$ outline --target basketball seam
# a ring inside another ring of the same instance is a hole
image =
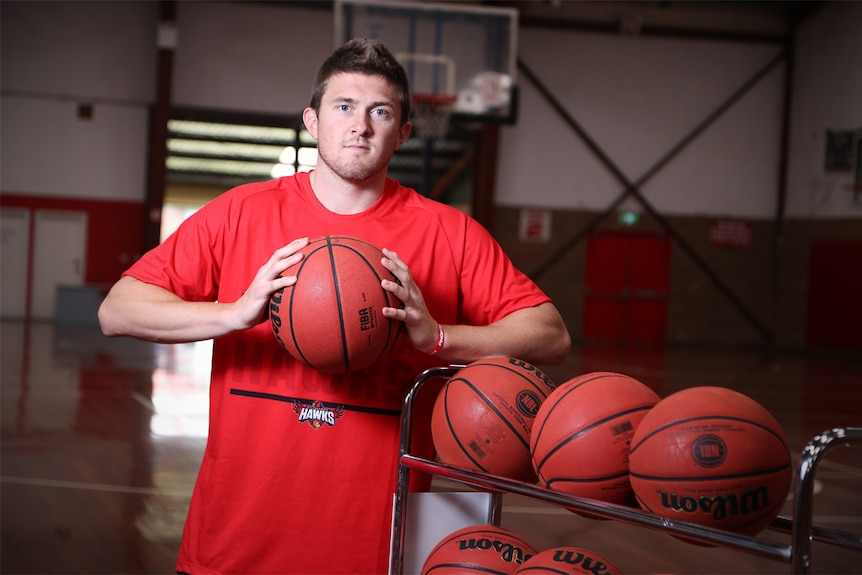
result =
[[[648,481],[651,480],[668,482],[672,483],[681,482],[696,482],[724,480],[753,477],[758,477],[772,474],[787,470],[791,467],[790,463],[767,469],[715,476],[706,476],[700,477],[696,476],[688,477],[668,477],[653,475],[648,475],[630,471],[630,476],[639,479]]]
[[[468,568],[472,572],[478,572],[487,573],[493,575],[507,575],[508,572],[484,567],[468,563],[440,563],[430,567],[427,571],[423,571],[423,573],[429,574],[434,572],[435,570],[443,568]]]
[[[444,393],[444,405],[446,417],[446,422],[451,436],[455,441],[462,453],[464,453],[471,462],[484,472],[489,470],[478,462],[462,442],[460,438],[452,426],[449,416],[448,393],[450,387],[447,383]],[[455,377],[449,383],[456,381],[460,381],[466,384],[480,398],[483,403],[487,405],[514,434],[525,448],[529,451],[529,445],[512,426],[499,410],[489,403],[485,395],[478,390],[472,383],[465,379]]]
[[[500,410],[496,408],[486,395],[479,390],[471,381],[461,379],[481,398],[482,402],[489,406],[492,411],[496,414],[515,435],[524,447],[529,451],[529,441],[524,439],[518,431],[513,426]]]
[[[448,383],[443,390],[443,402],[445,413],[446,424],[450,434],[451,438],[453,438],[460,451],[466,455],[468,459],[482,471],[487,471],[480,463],[473,458],[469,451],[466,450],[451,422],[449,415],[449,403],[448,401],[449,387]]]
[[[523,373],[511,367],[497,363],[488,362],[484,362],[480,360],[480,361],[469,364],[469,367],[497,367],[510,372],[518,376],[524,380],[537,390],[540,391],[544,391],[545,399],[553,390],[553,386],[550,391],[541,387],[535,382]],[[537,367],[535,371],[539,371]]]
[[[566,386],[576,380],[571,380],[564,383],[553,391],[559,392],[559,398],[554,400],[554,402],[548,410],[543,414],[543,418],[535,432],[536,442],[539,439],[550,414],[554,412],[564,398],[577,389],[588,383],[612,376],[616,376],[629,377],[622,374],[611,372],[605,372],[595,375],[586,380],[575,385]]]
[[[592,483],[617,479],[629,476],[628,470],[617,474],[607,476],[590,478],[572,478],[568,477],[564,478],[557,478],[547,481],[547,487],[551,487],[552,484],[559,483]]]
[[[291,338],[294,344],[294,347],[301,357],[302,361],[308,365],[312,365],[311,363],[303,352],[297,337],[297,332],[294,327],[294,321],[292,312],[294,299],[296,293],[295,284],[291,288],[288,308],[290,311],[288,316],[291,334]],[[298,281],[302,271],[309,260],[311,255],[324,248],[321,246],[310,251],[304,256],[297,269],[295,276]]]
[[[339,243],[338,246],[349,250],[361,258],[361,259],[377,279],[379,285],[383,278],[373,264],[365,255],[355,248],[346,244]],[[389,321],[388,326],[386,339],[387,345],[383,347],[376,359],[380,359],[390,348],[392,343],[397,335],[397,329],[392,328],[395,326],[394,321]],[[385,301],[391,304],[390,292],[386,291],[380,284],[380,289],[384,296]],[[401,285],[400,281],[390,272],[391,277],[387,278]],[[371,244],[357,239],[357,241],[377,250],[377,248]]]
[[[707,419],[723,420],[740,422],[750,424],[768,432],[772,436],[779,440],[786,449],[789,449],[786,440],[774,430],[758,422],[739,417],[720,415],[703,415],[674,421],[653,430],[646,435],[635,444],[633,444],[631,449],[630,454],[634,454],[639,447],[645,443],[648,439],[664,430],[677,425]]]
[[[572,441],[592,430],[614,419],[634,413],[651,410],[652,406],[649,406],[638,406],[625,411],[616,413],[603,419],[593,423],[570,436],[556,445],[545,456],[537,465],[540,470],[550,457]],[[536,445],[539,445],[537,439]]]
[[[332,238],[327,235],[326,240],[333,280],[333,285],[335,292],[335,296],[339,318],[341,334],[342,351],[343,355],[345,371],[350,371],[350,360],[345,325],[343,306],[341,300],[341,292],[337,267],[335,261],[335,256],[333,250]]]

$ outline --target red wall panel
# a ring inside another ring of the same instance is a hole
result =
[[[808,306],[808,345],[815,348],[862,351],[862,304],[859,299],[862,292],[862,239],[822,239],[811,241],[809,259]]]
[[[143,203],[90,199],[82,199],[2,193],[0,197],[0,207],[11,207],[28,208],[32,210],[62,210],[84,212],[88,215],[85,284],[111,284],[117,280],[122,272],[141,254],[144,207]]]

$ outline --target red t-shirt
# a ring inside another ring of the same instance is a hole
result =
[[[295,361],[280,348],[268,322],[214,340],[208,441],[187,518],[177,569],[192,573],[333,573],[358,574],[387,572],[392,498],[395,489],[401,404],[405,392],[419,372],[436,364],[433,358],[415,350],[403,335],[385,358],[364,370],[341,375],[318,372]],[[485,229],[458,210],[426,198],[390,179],[378,203],[358,215],[338,215],[327,210],[315,197],[305,172],[291,177],[240,186],[215,199],[182,224],[177,232],[131,267],[126,274],[167,289],[187,300],[235,302],[275,250],[298,238],[337,234],[353,236],[396,251],[409,267],[433,317],[442,324],[487,325],[516,310],[550,301],[540,289],[516,268]],[[414,432],[430,445],[429,431],[419,428]]]

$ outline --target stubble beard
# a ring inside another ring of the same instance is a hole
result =
[[[354,183],[360,183],[368,181],[386,169],[387,163],[382,164],[369,162],[359,158],[344,160],[336,158],[328,158],[329,154],[321,150],[318,150],[320,160],[333,172],[345,180]]]

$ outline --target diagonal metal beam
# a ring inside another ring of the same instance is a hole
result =
[[[571,129],[577,133],[596,156],[626,188],[608,207],[528,275],[535,280],[548,270],[566,253],[578,243],[615,210],[629,196],[633,196],[677,243],[723,294],[767,341],[773,341],[773,335],[686,241],[643,195],[640,188],[720,117],[779,64],[787,58],[787,52],[783,50],[735,91],[635,182],[631,181],[596,142],[521,58],[517,59],[519,71],[532,82],[534,86]]]

